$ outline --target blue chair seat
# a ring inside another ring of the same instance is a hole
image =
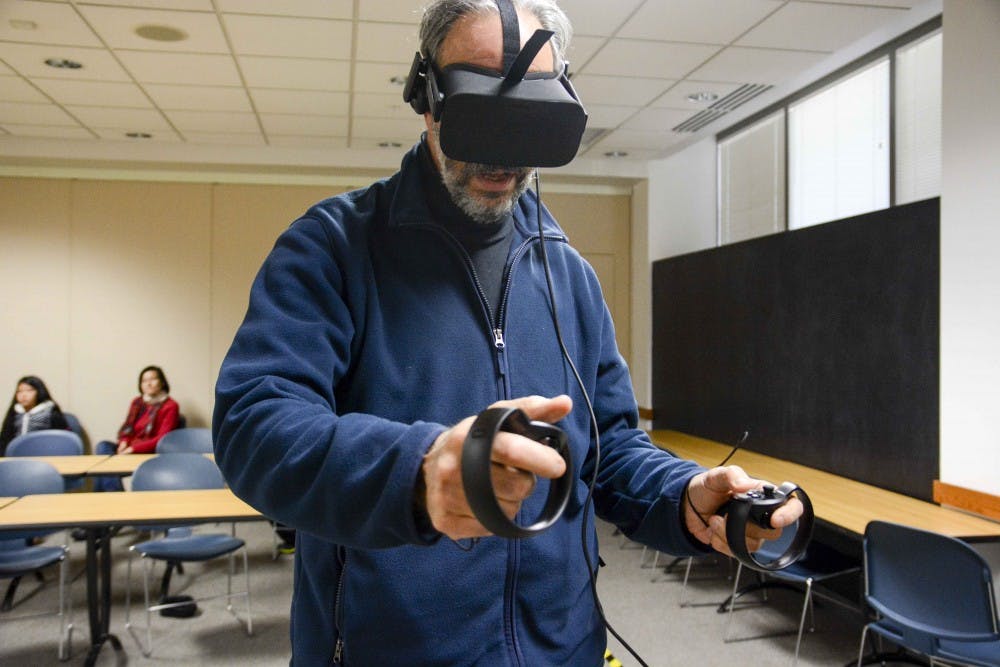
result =
[[[34,571],[58,562],[64,555],[64,548],[57,546],[40,547],[36,546],[30,547],[25,545],[24,539],[0,541],[0,578],[7,578],[21,575],[25,572]]]
[[[1000,664],[1000,641],[974,642],[963,642],[948,640],[942,640],[939,647],[938,656],[942,658],[980,667],[994,667]]]
[[[227,554],[240,548],[244,545],[244,540],[221,534],[195,534],[185,537],[168,537],[152,540],[135,545],[134,549],[142,555],[153,558],[163,560],[205,561]]]

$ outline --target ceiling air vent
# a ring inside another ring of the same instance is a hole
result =
[[[772,88],[772,85],[758,84],[745,84],[736,90],[722,98],[678,125],[672,128],[672,132],[686,132],[693,133],[708,125],[727,113],[737,108],[757,96]]]

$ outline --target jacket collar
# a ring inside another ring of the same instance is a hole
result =
[[[393,177],[397,187],[388,189],[392,198],[389,207],[388,227],[392,228],[426,224],[433,219],[423,189],[419,151],[426,150],[423,137],[421,141],[414,145],[402,158],[400,169]],[[537,222],[538,200],[534,191],[529,189],[519,199],[512,213],[516,233],[525,238],[537,236]],[[543,203],[541,207],[543,229],[547,238],[566,240],[566,236]]]

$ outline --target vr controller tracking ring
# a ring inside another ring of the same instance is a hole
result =
[[[571,456],[566,435],[561,429],[548,423],[532,421],[518,408],[488,408],[479,414],[470,429],[463,446],[461,465],[463,486],[470,506],[477,520],[493,534],[505,538],[523,538],[535,536],[549,528],[560,518],[568,503],[573,481]],[[552,447],[563,457],[567,471],[560,477],[551,481],[543,509],[538,519],[530,526],[521,526],[508,519],[501,509],[494,492],[491,473],[493,440],[500,430],[524,436]]]
[[[729,547],[733,554],[744,566],[760,571],[774,571],[784,569],[798,560],[804,555],[812,534],[814,522],[814,513],[810,499],[803,489],[791,482],[786,482],[779,486],[765,485],[763,489],[736,494],[716,512],[721,515],[727,515],[726,536]],[[746,547],[746,528],[748,521],[770,530],[772,513],[790,500],[793,494],[799,499],[804,508],[794,537],[785,552],[772,561],[764,562],[758,560]]]

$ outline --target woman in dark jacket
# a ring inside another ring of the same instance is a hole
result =
[[[15,392],[5,416],[0,434],[0,456],[6,455],[7,445],[19,435],[32,431],[48,429],[68,429],[68,423],[57,403],[52,399],[44,382],[36,376],[25,376],[18,380]]]

